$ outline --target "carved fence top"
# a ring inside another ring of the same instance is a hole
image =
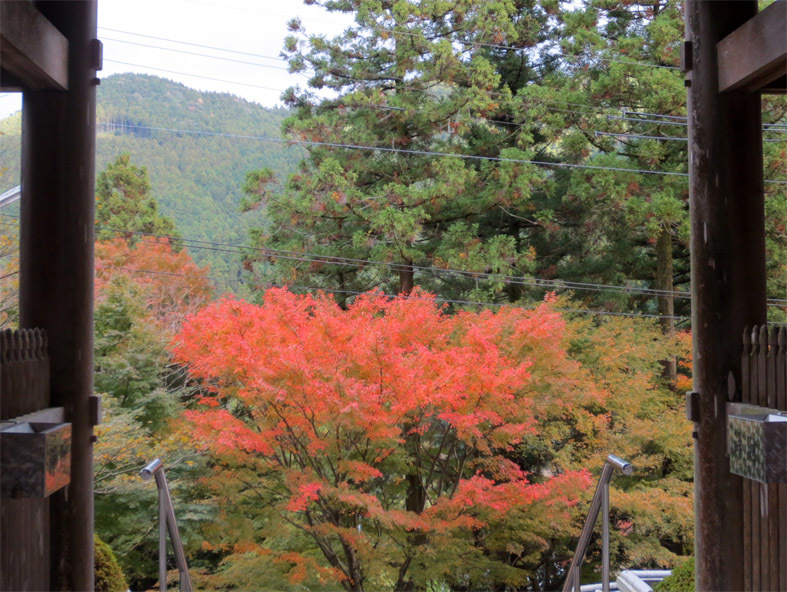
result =
[[[13,330],[7,329],[0,331],[0,363],[5,364],[48,360],[48,341],[46,333],[43,329],[30,329]]]

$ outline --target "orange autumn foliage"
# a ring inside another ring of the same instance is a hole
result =
[[[475,552],[474,533],[519,514],[538,513],[545,520],[567,522],[567,510],[591,481],[587,471],[567,471],[549,478],[528,474],[507,457],[524,438],[536,434],[534,412],[543,405],[532,382],[530,351],[555,366],[566,365],[560,379],[575,384],[583,377],[578,365],[569,361],[560,343],[565,322],[548,301],[533,310],[511,307],[495,312],[444,314],[431,296],[417,291],[412,298],[389,299],[377,293],[365,294],[344,311],[329,296],[297,296],[285,290],[268,290],[262,307],[228,298],[209,306],[188,320],[175,340],[174,355],[208,388],[198,409],[186,413],[191,432],[227,469],[222,478],[237,478],[275,504],[283,519],[309,534],[338,578],[335,582],[351,590],[361,590],[371,573],[389,568],[397,589],[408,583],[415,553],[421,563],[437,560],[442,550],[455,548]],[[504,581],[515,581],[517,569],[495,564]],[[602,400],[605,394],[588,388],[583,397]],[[457,562],[458,551],[442,561]],[[296,580],[304,576],[300,568],[291,574]]]
[[[96,267],[95,292],[99,300],[107,283],[117,276],[126,276],[145,288],[147,308],[152,311],[155,320],[162,329],[172,332],[178,329],[185,318],[193,314],[211,300],[213,290],[207,268],[198,267],[186,250],[174,251],[169,239],[153,240],[144,240],[132,247],[123,237],[111,240],[97,242],[95,247]]]

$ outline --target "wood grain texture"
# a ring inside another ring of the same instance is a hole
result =
[[[0,505],[0,590],[50,591],[49,567],[50,555],[49,540],[49,499],[16,499],[1,497]],[[49,407],[49,364],[46,334],[41,329],[13,331],[9,330],[0,331],[0,419],[12,419]],[[0,480],[4,476],[0,466]]]
[[[65,36],[29,1],[6,0],[0,3],[0,62],[2,69],[10,74],[18,85],[30,90],[56,90],[63,91],[68,89],[68,57],[69,45]]]
[[[769,88],[787,74],[787,0],[778,0],[760,12],[722,40],[717,44],[718,64],[719,92],[727,92],[736,90],[754,92]]]

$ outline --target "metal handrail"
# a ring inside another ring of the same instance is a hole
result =
[[[600,509],[603,515],[602,526],[602,592],[610,592],[609,541],[609,483],[616,468],[626,475],[633,474],[633,466],[628,462],[610,453],[607,457],[592,500],[586,521],[581,532],[576,552],[569,568],[562,592],[580,592],[580,576],[581,568]]]
[[[176,521],[169,489],[161,459],[156,459],[140,470],[140,475],[143,480],[149,480],[154,476],[158,491],[159,513],[159,592],[166,592],[167,587],[166,580],[167,568],[166,535],[168,530],[174,551],[179,574],[180,592],[193,592],[191,581],[181,539]]]

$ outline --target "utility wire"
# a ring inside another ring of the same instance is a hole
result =
[[[108,266],[96,265],[95,268],[105,270],[116,270],[148,274],[172,276],[187,278],[212,280],[216,282],[229,281],[234,281],[228,279],[220,278],[204,275],[185,274],[174,272],[166,272],[162,271],[137,268],[130,268],[115,266]]]
[[[169,240],[192,248],[212,250],[242,254],[257,253],[271,257],[306,262],[353,266],[361,268],[370,265],[387,267],[396,270],[406,267],[420,272],[429,273],[459,275],[467,279],[492,279],[516,284],[559,289],[571,289],[606,292],[615,292],[656,296],[664,295],[690,299],[690,294],[685,292],[623,286],[531,278],[482,272],[476,272],[446,268],[438,268],[336,256],[260,247],[255,247],[188,238],[126,230],[97,225],[97,229],[123,234],[131,234]]]
[[[655,117],[672,120],[681,121],[687,121],[687,116],[677,116],[673,115],[652,113],[636,111],[625,109],[623,109],[623,115],[640,115],[648,117]]]
[[[272,65],[226,57],[220,56],[216,56],[172,48],[161,47],[132,41],[103,37],[102,40],[127,44],[165,51],[213,59],[255,66],[275,69],[289,71],[289,67]]]
[[[450,40],[461,45],[469,46],[486,47],[511,51],[518,51],[533,50],[529,47],[518,47],[514,46],[473,41],[468,41],[452,38]],[[624,60],[601,58],[591,58],[604,62],[620,63],[630,65],[673,70],[681,70],[676,66],[670,66]],[[408,31],[402,31],[371,26],[363,26],[363,28],[379,33],[384,33],[392,35],[402,35],[414,37],[420,37],[421,35]],[[279,16],[288,17],[288,15],[266,11],[222,6],[222,8],[226,8]],[[297,20],[308,22],[317,22],[328,23],[340,26],[339,23],[332,23],[323,20],[307,18],[300,18]],[[580,54],[559,53],[556,57],[575,58],[586,57]],[[195,2],[200,4],[216,6],[220,5],[207,2]]]
[[[258,253],[271,257],[304,262],[344,265],[362,268],[369,265],[383,266],[397,270],[404,267],[426,273],[459,275],[468,279],[489,279],[507,282],[511,284],[544,288],[626,293],[634,295],[664,296],[691,299],[690,293],[673,290],[664,290],[605,284],[551,280],[482,272],[476,272],[446,268],[439,268],[343,257],[260,247],[255,247],[197,239],[186,239],[174,236],[123,230],[97,225],[97,229],[106,230],[120,234],[132,234],[176,241],[190,248],[212,250],[220,252],[231,252],[239,254]],[[769,305],[787,304],[787,300],[767,299]]]
[[[664,318],[676,320],[689,320],[691,317],[681,316],[668,316],[644,313],[633,313],[609,311],[603,311],[583,309],[576,309],[556,308],[555,310],[560,312],[586,314],[633,317],[656,318]],[[500,307],[507,306],[515,308],[520,308],[532,310],[539,305],[524,305],[512,303],[486,302],[451,299],[447,299],[436,297],[422,297],[409,295],[405,298],[412,299],[422,299],[445,303],[467,305],[495,306]],[[271,287],[283,287],[289,289],[297,289],[314,290],[333,293],[341,293],[355,295],[363,295],[369,292],[364,292],[340,289],[325,288],[293,285],[294,286],[280,285],[269,283],[262,284]],[[382,293],[383,297],[394,298],[392,299],[404,297],[399,294],[394,294]]]
[[[104,27],[98,27],[101,29],[124,34],[202,48],[273,60],[286,60],[286,58],[269,56],[253,53],[188,42],[167,38],[137,33]],[[106,40],[137,45],[151,48],[177,52],[218,59],[233,61],[240,61],[221,57],[195,53],[179,50],[124,40],[109,38],[105,38]],[[654,117],[659,117],[675,119],[687,119],[682,116],[674,116],[633,111],[624,111],[624,113],[647,115]],[[608,60],[600,59],[600,61],[609,61],[635,65],[643,65],[671,69],[680,69],[675,67],[632,62],[621,60]],[[597,106],[587,104],[563,102],[553,102],[553,104],[564,104],[599,110]],[[508,46],[489,44],[481,44],[500,48],[517,50],[523,48],[516,48]],[[278,67],[251,62],[241,61],[239,62],[266,67]],[[256,87],[253,85],[230,81],[221,81],[228,83]],[[198,77],[202,76],[171,71],[167,71],[176,74]],[[151,67],[125,63],[127,65],[157,69]],[[779,124],[764,124],[764,127],[779,126]],[[565,54],[569,57],[580,57],[575,55]],[[285,91],[278,89],[268,89],[270,90]],[[479,44],[475,42],[467,42],[465,43]],[[511,122],[497,122],[509,124]],[[381,31],[394,32],[380,29]],[[113,62],[123,64],[125,62]],[[288,68],[277,68],[288,70]],[[415,35],[413,33],[406,34]],[[112,62],[114,60],[106,60]],[[220,81],[218,79],[210,79]]]
[[[279,61],[285,61],[286,58],[269,56],[236,50],[221,48],[213,46],[177,40],[150,35],[126,31],[104,27],[98,27],[98,29],[109,31],[114,33],[118,33],[162,41],[184,45],[225,52],[254,57]]]
[[[287,89],[279,89],[235,81],[220,79],[143,65],[109,59],[105,59],[107,62],[147,69],[173,74],[243,86],[284,93]],[[104,29],[144,37],[218,50],[271,59],[284,59],[225,49],[146,35],[100,27]],[[610,107],[603,107],[580,103],[560,101],[551,101],[540,99],[531,101],[540,104],[564,105],[584,108],[599,113],[603,114],[605,109],[610,109]],[[620,120],[667,125],[688,125],[685,123],[671,122],[607,115],[608,119]],[[482,120],[503,125],[524,126],[529,124],[482,118]],[[787,131],[787,126],[783,127],[779,124],[764,124],[765,131]],[[363,105],[367,107],[404,111],[406,108],[383,105]],[[544,107],[549,111],[575,114],[576,110],[561,109],[554,107]],[[677,117],[661,114],[646,114],[656,117]],[[640,112],[624,110],[624,113],[639,114]]]
[[[595,131],[593,135],[597,137],[602,136],[608,136],[637,139],[652,139],[659,140],[682,141],[686,142],[689,138],[681,137],[672,137],[649,135],[630,134],[622,133],[607,132]]]
[[[621,167],[611,167],[519,159],[433,151],[402,149],[333,142],[325,142],[287,139],[258,136],[159,127],[127,125],[123,129],[140,129],[173,133],[181,133],[263,141],[326,147],[332,147],[367,151],[395,153],[456,158],[473,160],[530,164],[550,167],[565,168],[573,168],[593,170],[607,170],[634,173],[688,177],[688,173],[684,173],[668,171],[657,171],[641,169],[632,169]],[[787,184],[787,181],[774,181],[772,182]],[[97,125],[107,125],[104,121]]]
[[[620,120],[641,123],[651,123],[659,125],[676,126],[686,127],[688,123],[676,121],[665,121],[650,119],[643,119],[632,117],[622,116],[608,115],[607,118],[609,120]]]
[[[13,276],[19,274],[19,270],[18,270],[11,272],[4,275],[0,276],[0,280],[4,280],[5,279]]]
[[[166,73],[179,75],[208,80],[225,83],[248,87],[279,92],[285,92],[281,89],[273,88],[269,87],[215,78],[194,74],[186,73],[165,69],[131,63],[110,59],[104,59],[105,62],[118,64],[162,72]]]
[[[538,305],[525,306],[512,303],[487,302],[444,298],[438,297],[421,296],[381,293],[382,296],[389,298],[404,298],[418,300],[426,300],[451,304],[483,306],[507,306],[532,310]],[[671,316],[643,313],[634,313],[580,309],[555,308],[559,312],[613,316],[652,318],[664,318],[676,320],[688,320],[690,317],[680,316]],[[284,288],[290,290],[305,290],[337,294],[362,295],[367,294],[367,292],[311,286],[279,284],[268,282],[261,282],[261,286]],[[155,275],[174,276],[190,278],[213,279],[207,276],[199,276],[134,268],[96,266],[97,269],[107,269]],[[245,284],[244,280],[236,280],[241,284]]]
[[[689,123],[678,121],[666,121],[650,119],[644,119],[632,117],[608,115],[607,120],[618,120],[639,123],[646,123],[660,125],[687,127]],[[787,132],[787,126],[783,126],[780,124],[763,124],[763,131],[776,133]]]
[[[354,266],[361,268],[368,265],[384,266],[395,269],[405,267],[424,272],[459,275],[468,279],[493,279],[515,284],[545,288],[625,293],[634,295],[667,296],[690,299],[690,294],[686,292],[640,288],[625,286],[541,279],[452,269],[427,267],[368,260],[314,254],[230,244],[204,240],[112,228],[102,225],[96,225],[97,229],[123,234],[130,234],[169,240],[191,248],[241,254],[255,252],[278,258],[301,261]],[[95,266],[101,269],[115,269],[133,272],[158,274],[192,278],[206,278],[217,282],[226,281],[241,281],[201,275],[190,275],[171,272],[161,272],[150,270],[103,266]],[[787,304],[787,299],[766,299],[769,305]],[[494,304],[465,301],[451,301],[456,303],[473,304]],[[18,219],[9,215],[2,215],[11,218]],[[142,241],[158,243],[160,241]],[[8,275],[16,275],[17,271]]]
[[[690,294],[686,292],[587,283],[511,276],[481,272],[476,272],[372,261],[357,262],[332,260],[318,255],[309,256],[305,254],[301,256],[271,252],[265,249],[252,249],[273,258],[308,263],[317,263],[343,265],[362,269],[368,265],[388,266],[395,271],[404,268],[436,275],[453,275],[472,280],[498,280],[510,285],[518,285],[556,290],[586,291],[604,293],[618,293],[648,296],[652,298],[670,296],[676,298],[691,300]],[[218,252],[244,254],[243,247],[236,249],[219,248],[200,245],[185,245],[192,249],[208,250]],[[782,306],[787,305],[787,300],[767,299],[765,303],[769,306]]]
[[[244,64],[271,68],[289,71],[289,67],[275,66],[231,58],[187,51],[108,37],[102,37],[103,40],[190,55],[215,59]],[[106,30],[174,43],[204,48],[213,50],[252,56],[264,59],[284,60],[287,58],[281,58],[232,50],[218,47],[186,42],[153,36],[100,27]],[[654,67],[679,70],[678,67],[658,65],[632,61],[597,57],[591,57],[597,61],[609,63],[619,63],[628,65]],[[481,46],[507,50],[520,51],[524,48],[477,42],[457,41],[459,44],[466,45]],[[377,31],[386,32],[395,35],[401,34],[415,36],[417,35],[409,32],[377,29],[372,29]],[[584,56],[568,54],[560,54],[560,58],[577,59]]]
[[[390,148],[344,143],[286,139],[238,134],[146,126],[125,125],[123,129],[142,129],[147,130],[231,138],[326,147],[332,147],[366,151],[408,154],[426,156],[436,156],[471,160],[530,164],[549,167],[564,168],[572,168],[590,170],[604,170],[633,173],[684,177],[688,177],[689,173],[684,173],[672,171],[660,171],[641,169],[588,165],[509,158],[434,151]],[[787,184],[787,180],[765,180],[764,183]],[[104,122],[98,122],[98,125],[111,125]]]
[[[273,91],[283,93],[289,89],[275,88],[228,80],[214,78],[196,74],[188,73],[128,62],[105,58],[105,62],[152,70],[160,72],[197,78],[247,87]],[[576,109],[572,110],[546,106],[547,105],[570,105],[585,107],[599,113],[603,113],[603,108],[599,107],[594,108],[589,105],[544,100],[540,99],[534,99],[529,102],[544,106],[545,111],[558,112],[573,114],[577,113]],[[399,111],[406,111],[406,108],[386,105],[377,105],[367,104],[360,106],[365,107]],[[525,126],[525,124],[480,118],[482,120],[500,124]],[[359,106],[357,105],[346,105],[349,106]]]
[[[634,134],[607,132],[595,131],[594,136],[610,136],[622,138],[641,139],[649,139],[671,141],[678,141],[687,142],[689,138],[683,137],[673,137],[649,135]],[[777,139],[763,139],[762,142],[773,143],[787,143],[787,140]]]

